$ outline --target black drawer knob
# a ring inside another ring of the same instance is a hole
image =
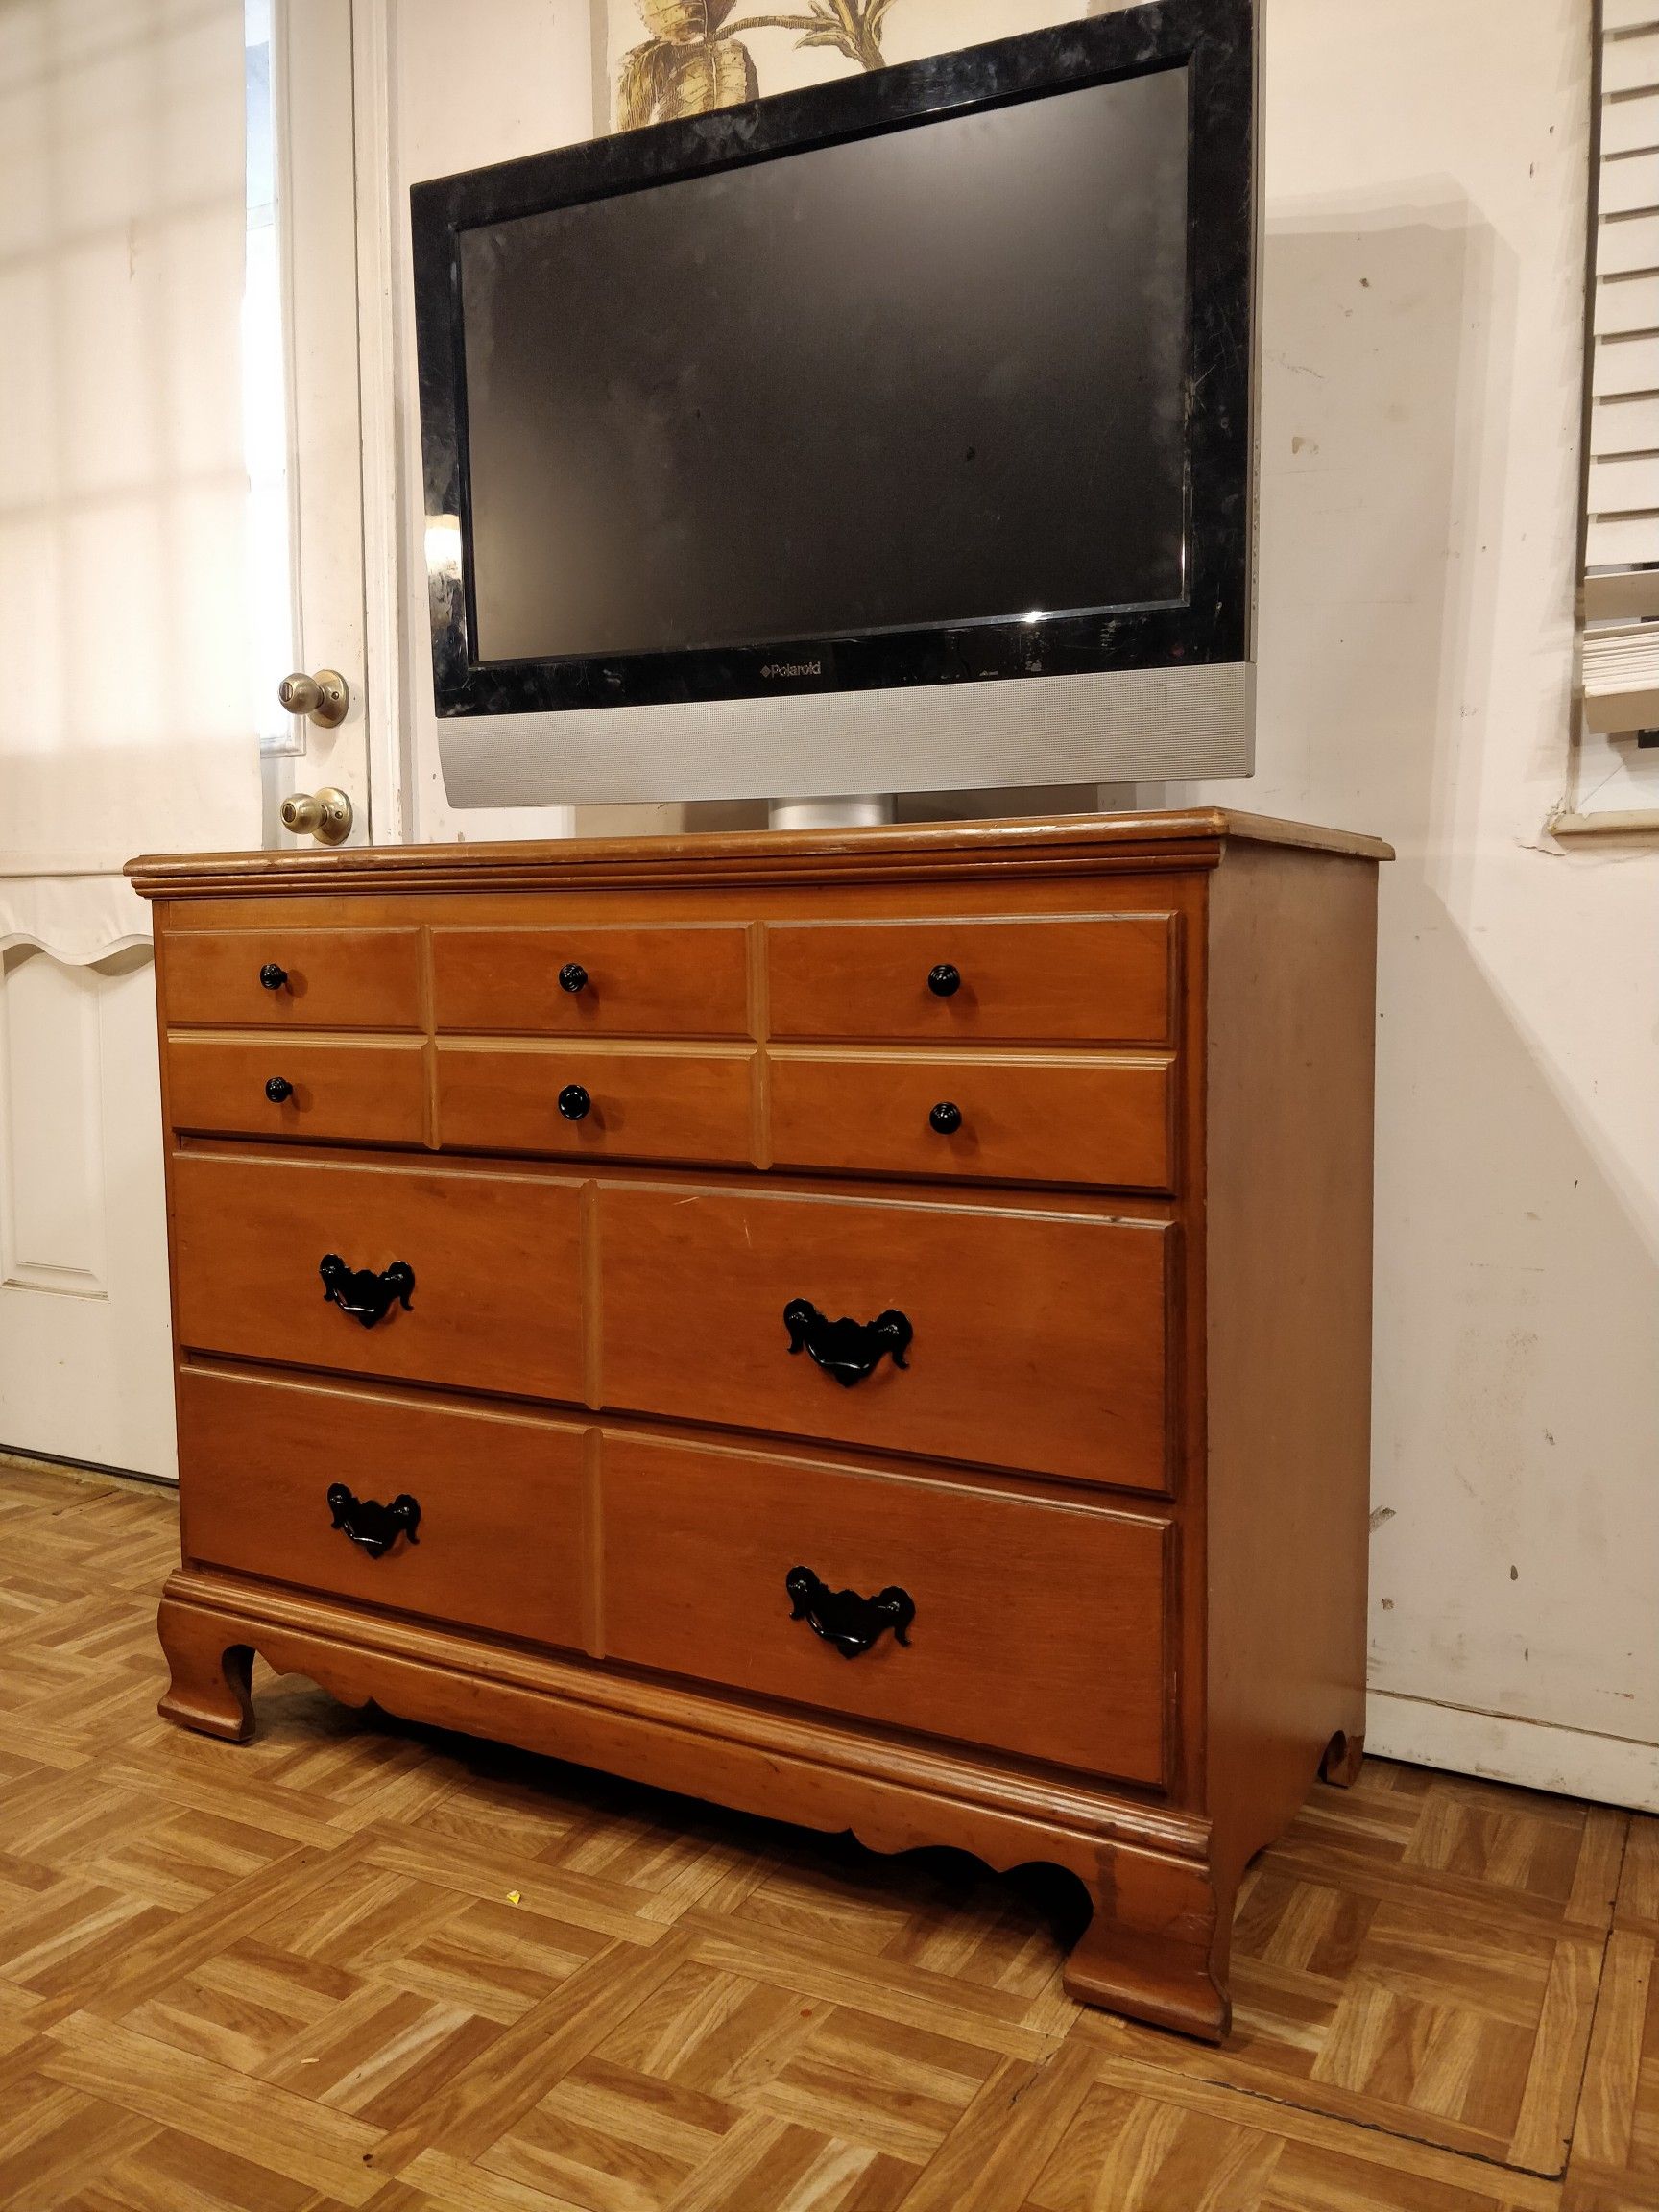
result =
[[[286,987],[289,981],[288,972],[277,963],[268,962],[259,969],[259,981],[262,987],[271,992],[276,992]]]
[[[372,1558],[379,1559],[394,1547],[399,1535],[405,1535],[411,1545],[417,1543],[421,1507],[413,1496],[401,1493],[388,1503],[357,1499],[346,1484],[337,1482],[328,1487],[325,1500],[332,1517],[332,1525]]]
[[[267,1099],[273,1103],[281,1104],[293,1095],[293,1085],[288,1079],[276,1074],[267,1080],[264,1087]]]
[[[962,978],[958,970],[953,964],[947,962],[933,966],[926,978],[928,991],[938,998],[950,998],[959,990]]]
[[[567,994],[577,995],[587,988],[589,981],[588,971],[578,962],[569,962],[561,967],[558,976],[559,987]]]
[[[869,1599],[850,1589],[830,1590],[811,1569],[797,1566],[787,1573],[784,1585],[792,1605],[791,1619],[805,1620],[816,1635],[832,1645],[845,1658],[853,1659],[868,1651],[884,1632],[891,1629],[897,1644],[908,1646],[907,1630],[915,1619],[915,1603],[903,1589],[892,1585]]]
[[[366,1328],[373,1327],[398,1303],[408,1311],[415,1284],[414,1270],[406,1263],[397,1260],[381,1271],[350,1269],[338,1254],[325,1255],[319,1265],[325,1302],[332,1302]]]
[[[942,1135],[951,1135],[960,1128],[962,1121],[961,1110],[954,1102],[941,1101],[932,1107],[929,1114],[929,1122],[932,1129]]]
[[[559,1114],[567,1120],[580,1121],[589,1114],[591,1107],[590,1094],[583,1085],[573,1083],[562,1088],[556,1101]]]
[[[911,1324],[903,1313],[890,1309],[866,1325],[845,1316],[832,1322],[804,1298],[788,1302],[782,1315],[789,1336],[789,1353],[793,1356],[805,1349],[813,1361],[847,1388],[870,1376],[883,1356],[890,1356],[896,1368],[907,1367],[905,1355],[914,1335]]]

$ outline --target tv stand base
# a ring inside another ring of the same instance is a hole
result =
[[[817,830],[879,827],[895,820],[895,800],[892,794],[872,795],[847,795],[794,799],[772,799],[768,804],[768,828],[775,831]]]

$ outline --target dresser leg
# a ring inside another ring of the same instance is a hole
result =
[[[164,1599],[158,1611],[158,1635],[171,1671],[170,1688],[156,1708],[161,1716],[182,1726],[232,1742],[245,1742],[254,1733],[251,1680],[253,1652],[250,1646],[227,1643],[225,1623],[208,1614]]]
[[[1323,1781],[1340,1788],[1350,1787],[1357,1779],[1362,1764],[1364,1749],[1364,1733],[1362,1727],[1355,1730],[1339,1730],[1333,1737],[1323,1756],[1320,1771]]]
[[[1067,1993],[1077,2000],[1211,2041],[1219,2041],[1229,2029],[1231,2007],[1227,1984],[1232,1898],[1221,1898],[1209,1868],[1119,1850],[1109,1857],[1096,1883],[1089,1885],[1095,1905],[1093,1919],[1068,1960],[1064,1978]]]

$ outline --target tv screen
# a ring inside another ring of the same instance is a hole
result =
[[[1254,0],[1146,0],[1070,23],[415,184],[411,203],[434,708],[452,803],[800,795],[1242,773],[1251,765],[1257,127]]]
[[[1188,68],[1086,85],[468,229],[459,239],[476,655],[482,662],[785,644],[828,637],[1180,601],[1188,512],[1186,442]]]

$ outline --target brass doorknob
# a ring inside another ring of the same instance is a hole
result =
[[[290,673],[278,685],[278,702],[290,713],[304,715],[321,728],[334,728],[345,719],[349,702],[349,691],[345,678],[338,671],[325,668],[313,675],[302,672]]]
[[[336,845],[345,841],[350,832],[353,821],[352,804],[348,794],[336,788],[326,787],[315,794],[295,793],[280,803],[279,817],[283,828],[296,834],[309,834],[325,845]]]

